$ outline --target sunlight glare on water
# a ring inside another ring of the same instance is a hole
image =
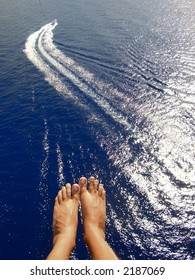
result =
[[[101,129],[97,132],[92,130],[100,147],[105,150],[109,159],[121,175],[133,184],[136,190],[135,194],[130,194],[127,187],[120,187],[115,198],[118,202],[115,211],[111,202],[108,202],[110,219],[114,220],[114,227],[124,244],[131,247],[132,239],[142,251],[153,235],[152,252],[157,252],[160,244],[169,251],[167,242],[157,239],[163,227],[180,227],[187,230],[191,228],[191,217],[188,213],[194,210],[190,203],[195,194],[195,189],[189,188],[194,176],[193,167],[195,162],[192,152],[192,145],[194,138],[191,127],[186,120],[184,112],[189,112],[193,105],[191,98],[193,94],[193,83],[189,82],[187,87],[187,80],[179,87],[180,79],[175,83],[177,75],[171,74],[167,81],[157,82],[153,88],[154,75],[150,69],[153,61],[143,60],[139,65],[137,78],[141,95],[134,97],[124,91],[120,91],[108,84],[95,77],[95,75],[86,70],[75,61],[64,54],[53,44],[53,31],[57,24],[57,20],[55,24],[51,23],[46,25],[27,39],[25,50],[26,55],[45,76],[46,80],[62,94],[65,99],[68,94],[79,105],[83,106],[83,100],[72,92],[64,78],[68,78],[74,85],[80,89],[85,98],[90,98],[93,105],[98,107],[115,122],[115,129],[104,116],[96,111],[92,112],[92,105],[85,104],[85,111],[90,112],[88,118],[91,124],[95,122]],[[61,155],[58,144],[57,147],[60,182],[64,181]],[[146,80],[145,73],[148,67],[148,72],[147,76],[148,86],[146,86],[142,79],[139,83],[139,74]],[[135,110],[136,122],[130,119],[128,115],[131,110]],[[183,64],[184,55],[177,63],[179,70]],[[126,218],[127,224],[120,219],[120,211]],[[187,98],[183,98],[183,93],[188,86]],[[144,198],[143,205],[139,204],[140,195]],[[131,232],[131,239],[127,241],[127,232]],[[117,185],[118,175],[112,185]],[[140,238],[144,234],[144,244]],[[133,227],[140,230],[137,234]],[[143,99],[150,102],[139,102]],[[177,96],[171,92],[179,92]],[[184,242],[182,237],[178,242]],[[162,95],[163,90],[168,94]],[[162,91],[162,84],[166,85]],[[62,77],[57,77],[59,72]],[[138,59],[134,56],[134,61]],[[119,129],[115,130],[118,125]]]
[[[195,63],[195,24],[194,1],[174,0],[102,1],[62,1],[43,1],[42,10],[35,2],[19,0],[11,4],[16,12],[13,16],[16,24],[11,24],[6,15],[9,11],[3,1],[3,5],[6,12],[3,16],[3,31],[11,35],[9,45],[5,35],[0,38],[6,38],[0,46],[3,51],[1,70],[4,83],[1,100],[4,123],[0,129],[3,146],[1,155],[5,164],[2,168],[2,206],[6,204],[4,222],[10,212],[9,225],[16,207],[19,219],[13,223],[13,231],[18,230],[19,239],[34,243],[29,245],[29,258],[43,258],[51,246],[52,231],[50,227],[53,208],[53,201],[59,189],[68,182],[73,183],[78,182],[79,177],[93,175],[105,184],[107,196],[107,239],[121,259],[193,259],[195,242],[195,186],[194,157],[195,81],[194,77]],[[89,258],[89,254],[82,242],[82,222],[78,230],[78,245],[70,258],[75,259]],[[23,237],[23,224],[19,223],[21,208],[24,203],[26,216],[31,215],[34,220],[29,226],[29,241]],[[15,208],[6,202],[6,185],[13,186]],[[18,1],[23,9],[17,10]],[[13,238],[10,251],[15,243]]]

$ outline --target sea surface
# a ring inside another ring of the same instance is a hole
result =
[[[195,259],[195,160],[194,156],[195,130],[195,0],[106,0],[81,0],[77,1],[63,0],[0,0],[0,259],[45,259],[52,246],[52,217],[54,198],[65,182],[76,183],[81,176],[95,176],[104,184],[107,195],[107,218],[106,233],[108,242],[121,259]],[[83,242],[82,223],[79,222],[77,246],[70,259],[90,259],[89,253]]]

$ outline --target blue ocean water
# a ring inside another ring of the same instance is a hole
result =
[[[50,250],[52,243],[52,234],[51,225],[54,199],[61,186],[66,182],[77,182],[80,176],[96,176],[105,186],[107,194],[107,241],[122,259],[195,259],[195,238],[194,133],[195,81],[194,77],[195,63],[195,26],[194,1],[171,0],[120,0],[96,1],[40,0],[0,0],[0,133],[0,259],[45,259]],[[82,224],[79,222],[77,246],[71,257],[73,259],[90,259],[89,253],[82,240]]]

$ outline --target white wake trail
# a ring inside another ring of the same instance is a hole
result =
[[[82,93],[89,97],[108,115],[117,123],[122,125],[128,131],[132,132],[132,124],[104,98],[104,92],[109,97],[112,104],[115,104],[115,98],[121,101],[117,103],[121,110],[126,106],[130,109],[130,100],[123,94],[114,89],[110,86],[98,80],[89,72],[79,65],[72,59],[65,56],[53,43],[53,30],[57,25],[57,21],[55,24],[51,23],[47,24],[38,31],[29,36],[25,45],[25,52],[29,60],[45,75],[45,79],[60,93],[64,96],[68,96],[75,100],[76,96],[67,87],[63,79],[59,78],[58,74],[67,78],[82,91]],[[119,167],[126,177],[130,179],[139,189],[141,193],[144,193],[157,212],[164,212],[163,216],[164,220],[169,220],[171,215],[166,206],[159,203],[159,196],[161,192],[166,194],[167,200],[171,201],[172,207],[181,212],[184,211],[180,208],[187,210],[187,207],[182,203],[183,195],[170,181],[168,176],[164,174],[161,167],[157,161],[153,158],[152,163],[148,164],[151,160],[147,154],[147,149],[143,151],[145,153],[142,159],[136,158],[133,163],[129,163],[131,156],[131,151],[128,143],[129,139],[124,139],[122,133],[107,131],[109,137],[105,140],[103,135],[97,139],[107,153],[108,157],[113,161],[115,166]],[[149,143],[154,139],[148,139],[148,134],[144,135],[138,130],[136,133],[137,140],[144,146],[150,148],[153,143]],[[153,173],[153,181],[151,181],[149,176],[145,176],[145,173]],[[175,223],[180,223],[179,219],[175,218]],[[93,85],[97,89],[97,93],[93,89]],[[185,187],[184,192],[188,191]],[[157,188],[157,182],[160,187]]]
[[[48,185],[47,181],[48,177],[49,165],[49,155],[50,151],[49,140],[49,131],[47,121],[48,120],[44,119],[44,125],[45,129],[44,136],[42,143],[43,149],[43,158],[40,170],[40,181],[38,190],[40,195],[39,211],[41,216],[42,221],[40,225],[41,230],[39,234],[39,239],[41,240],[45,238],[44,235],[44,231],[45,229],[49,230],[49,225],[47,217],[47,212],[49,208],[49,202]]]
[[[61,187],[65,185],[64,170],[64,166],[63,162],[62,155],[59,143],[57,143],[56,146],[57,159],[58,165],[58,177],[59,187]]]
[[[51,68],[41,57],[37,51],[36,48],[37,41],[41,33],[46,29],[52,25],[50,24],[46,24],[48,25],[43,26],[40,30],[35,32],[28,37],[26,41],[24,50],[23,50],[29,60],[45,75],[45,80],[52,86],[60,93],[64,94],[65,93],[67,97],[73,98],[73,95],[58,76]]]
[[[71,59],[67,59],[63,54],[54,47],[53,43],[51,43],[50,50],[55,53],[55,59],[50,55],[48,51],[46,51],[45,42],[48,47],[48,42],[52,42],[52,39],[53,35],[52,30],[56,27],[51,24],[45,25],[45,28],[42,28],[42,32],[40,32],[37,38],[38,44],[38,49],[44,58],[58,71],[63,75],[69,79],[75,85],[85,94],[93,100],[99,107],[103,109],[105,113],[111,117],[118,123],[123,125],[125,129],[132,130],[132,124],[130,123],[106,101],[106,99],[97,95],[88,85],[84,83],[72,72],[62,64],[66,62],[67,67],[74,65],[77,71],[85,76],[89,77],[93,77],[93,75],[86,71],[81,67],[75,66],[75,62]],[[56,54],[58,55],[58,59],[56,59]],[[57,61],[60,59],[60,62]]]

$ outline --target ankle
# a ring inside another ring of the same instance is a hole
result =
[[[74,239],[70,236],[64,233],[60,233],[56,235],[55,235],[53,239],[53,247],[59,244],[62,246],[70,247],[68,248],[71,250],[72,250],[76,247],[76,243],[75,239]]]
[[[85,223],[84,234],[84,241],[88,246],[88,243],[93,242],[98,239],[99,240],[104,240],[105,242],[105,234],[104,230],[96,225],[92,225],[90,224],[86,225]]]

